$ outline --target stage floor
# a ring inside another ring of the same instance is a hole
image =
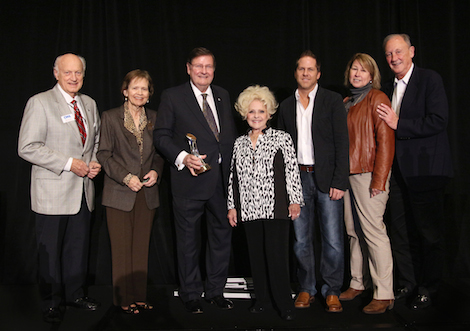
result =
[[[250,299],[233,299],[235,306],[232,310],[224,311],[203,302],[204,314],[194,315],[186,312],[179,298],[174,296],[174,286],[149,286],[149,301],[155,305],[154,310],[133,316],[122,314],[112,305],[112,286],[94,286],[89,289],[89,295],[102,303],[101,308],[96,312],[78,310],[73,308],[66,308],[63,323],[56,325],[51,325],[42,321],[37,285],[0,285],[0,331],[31,331],[54,330],[74,331],[141,330],[307,330],[417,330],[470,330],[470,305],[466,299],[468,295],[468,289],[458,291],[453,285],[447,285],[442,292],[440,304],[421,311],[413,311],[406,306],[405,302],[397,302],[394,309],[380,315],[365,315],[360,311],[370,300],[370,293],[365,293],[351,302],[343,302],[344,312],[332,314],[325,312],[324,300],[319,297],[309,309],[297,309],[295,321],[283,321],[273,309],[261,314],[251,314],[248,310],[251,304]]]

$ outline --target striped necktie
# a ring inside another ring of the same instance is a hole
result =
[[[207,99],[207,95],[208,94],[204,93],[202,94],[203,100],[203,109],[202,109],[204,116],[210,127],[217,141],[219,141],[219,134],[218,130],[213,113],[208,103]]]
[[[83,118],[77,105],[77,101],[75,100],[74,100],[70,103],[72,103],[74,111],[75,118],[80,134],[83,146],[85,144],[86,138],[86,131],[84,125]]]

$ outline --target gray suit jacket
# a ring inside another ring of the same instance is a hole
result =
[[[155,170],[158,174],[157,183],[160,182],[163,170],[164,160],[156,151],[153,142],[153,130],[157,114],[155,110],[145,109],[148,123],[147,127],[143,132],[143,160],[141,165],[141,159],[139,147],[135,136],[124,127],[124,107],[122,106],[103,112],[100,145],[97,156],[106,173],[104,184],[102,205],[125,211],[130,211],[134,206],[137,193],[134,192],[123,183],[123,179],[130,173],[137,176],[142,180],[145,175],[151,170]],[[158,185],[156,184],[151,187],[143,187],[148,208],[153,209],[159,207],[159,196]]]
[[[65,165],[70,157],[81,159],[88,164],[92,161],[97,161],[96,154],[99,142],[99,135],[100,119],[95,101],[86,95],[78,94],[83,109],[84,116],[88,129],[85,145],[82,144],[79,131],[75,120],[66,121],[63,116],[70,115],[71,111],[57,85],[53,89],[37,94],[28,100],[24,113],[19,134],[18,147],[18,153],[20,157],[33,164],[31,174],[31,207],[34,212],[47,215],[72,215],[79,212],[81,205],[82,194],[85,194],[87,204],[90,211],[94,210],[94,183],[87,177],[82,178],[69,171],[63,171]]]

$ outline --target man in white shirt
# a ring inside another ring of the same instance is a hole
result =
[[[298,87],[294,94],[282,102],[279,109],[278,126],[292,135],[296,149],[300,169],[305,206],[301,210],[299,218],[294,221],[295,238],[294,249],[298,262],[298,278],[300,285],[300,290],[295,303],[295,308],[308,308],[313,301],[317,292],[315,275],[314,238],[315,221],[319,222],[322,242],[322,249],[320,271],[324,284],[321,289],[321,293],[326,300],[328,312],[337,313],[343,310],[339,298],[343,284],[344,264],[343,196],[348,187],[349,167],[349,144],[346,114],[340,94],[321,88],[317,82],[321,75],[319,59],[310,51],[304,51],[298,59],[295,74]],[[316,211],[319,217],[315,220]]]

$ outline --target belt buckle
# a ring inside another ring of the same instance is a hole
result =
[[[301,171],[303,167],[304,170],[303,171],[308,172],[306,173],[314,172],[314,167],[312,166],[301,165],[301,167],[300,165]]]

